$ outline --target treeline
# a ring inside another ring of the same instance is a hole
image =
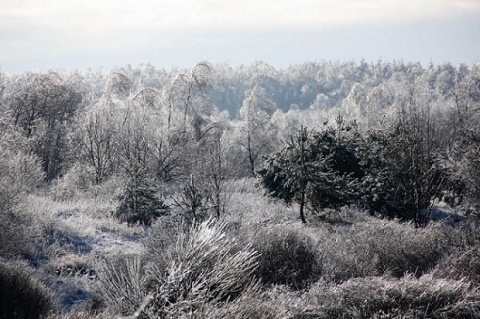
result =
[[[2,162],[2,199],[4,206],[13,205],[17,197],[44,182],[51,183],[71,175],[82,175],[85,187],[102,183],[114,176],[121,176],[131,194],[124,194],[129,207],[144,207],[143,200],[152,201],[158,187],[174,182],[185,187],[184,200],[178,200],[195,214],[203,206],[213,209],[216,215],[222,215],[222,190],[226,180],[255,175],[265,170],[264,157],[290,147],[309,130],[314,129],[323,139],[330,150],[320,159],[340,166],[339,161],[346,161],[343,168],[323,171],[334,178],[356,176],[355,183],[364,183],[360,193],[373,193],[369,189],[381,189],[378,194],[384,203],[372,198],[367,206],[377,212],[388,210],[384,215],[399,217],[391,210],[413,205],[408,216],[417,216],[418,210],[427,208],[435,198],[458,204],[467,202],[473,207],[480,188],[477,184],[479,147],[478,112],[480,108],[480,66],[423,65],[398,61],[390,63],[381,61],[371,64],[363,62],[336,62],[306,63],[279,70],[263,62],[237,67],[200,62],[189,70],[157,70],[152,65],[118,68],[105,75],[102,71],[63,72],[54,70],[11,75],[0,73],[0,123]],[[311,196],[310,204],[326,196],[313,189],[316,182],[304,178],[312,175],[320,161],[317,151],[311,168],[302,167],[298,189],[288,198]],[[349,201],[335,202],[334,206],[363,202],[357,195],[349,194]],[[349,151],[353,162],[336,157],[343,147]],[[339,135],[348,126],[348,135],[357,134],[349,141]],[[311,210],[330,206],[322,204],[310,206]],[[369,176],[371,183],[367,186],[361,176]],[[302,166],[309,161],[301,155]],[[362,173],[354,171],[356,166],[362,167]],[[360,138],[363,146],[355,144]]]

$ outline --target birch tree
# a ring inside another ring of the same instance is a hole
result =
[[[246,153],[251,173],[254,177],[256,173],[256,165],[260,156],[266,155],[272,151],[275,137],[275,128],[270,120],[271,116],[276,109],[275,103],[269,99],[265,90],[259,86],[255,86],[247,95],[240,110],[240,114],[243,120],[240,131],[241,134],[239,143]]]

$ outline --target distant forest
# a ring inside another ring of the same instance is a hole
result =
[[[227,64],[214,65],[202,61],[189,70],[175,69],[168,71],[149,65],[119,67],[106,74],[99,70],[65,72],[53,70],[10,75],[0,72],[0,120],[2,155],[7,158],[26,156],[25,160],[40,165],[43,181],[50,182],[65,175],[73,168],[80,166],[91,172],[96,184],[114,175],[124,175],[133,167],[148,171],[148,175],[162,182],[197,175],[205,175],[202,156],[212,155],[211,146],[221,153],[225,173],[230,179],[255,175],[264,157],[282,148],[287,140],[302,127],[320,130],[332,125],[339,116],[346,123],[353,123],[362,132],[388,130],[401,123],[406,124],[406,118],[421,121],[422,139],[428,139],[430,150],[443,158],[443,164],[454,170],[463,170],[461,159],[475,149],[465,148],[466,139],[473,141],[478,135],[478,116],[480,108],[480,66],[429,65],[425,68],[419,64],[399,61],[370,64],[363,62],[334,62],[306,63],[279,70],[259,60],[248,66],[231,67]]]

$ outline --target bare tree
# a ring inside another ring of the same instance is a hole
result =
[[[105,179],[113,174],[117,166],[117,152],[118,154],[116,139],[118,138],[114,123],[117,119],[116,108],[112,103],[105,99],[94,105],[84,112],[78,115],[75,125],[70,136],[72,148],[73,157],[79,161],[85,163],[94,168],[95,174],[95,181],[97,184],[102,183]]]
[[[240,111],[243,121],[240,132],[241,133],[239,144],[247,153],[248,161],[251,173],[255,177],[257,159],[262,155],[268,155],[272,150],[272,146],[275,134],[275,128],[270,121],[270,117],[276,109],[276,104],[269,99],[265,90],[260,87],[256,86],[247,94]]]

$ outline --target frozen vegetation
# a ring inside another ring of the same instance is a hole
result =
[[[480,121],[480,66],[422,65],[400,61],[306,63],[279,70],[259,61],[247,66],[214,65],[202,61],[188,70],[159,70],[151,65],[117,68],[107,74],[93,70],[69,72],[55,70],[0,76],[0,318],[47,318],[52,319],[115,318],[480,318]]]

